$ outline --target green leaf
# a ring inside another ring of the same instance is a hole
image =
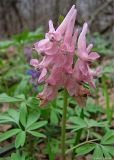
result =
[[[37,122],[29,126],[27,130],[34,130],[40,128],[48,123],[46,122],[48,121],[40,121],[38,122]]]
[[[94,104],[92,99],[90,98],[88,98],[87,103],[85,110],[88,112],[93,113],[100,113],[98,112],[102,113],[103,112],[103,108],[98,104]]]
[[[16,153],[12,153],[11,156],[12,157],[8,160],[27,160],[26,157],[26,153],[24,153],[20,154],[19,150],[17,150]]]
[[[23,94],[19,94],[21,95],[17,95],[14,97],[20,99],[25,100],[25,95]]]
[[[90,87],[88,83],[84,83],[83,86],[85,88],[89,89]]]
[[[0,44],[0,49],[3,48],[8,48],[10,46],[14,44],[13,40],[4,40],[6,41],[1,41]]]
[[[66,128],[73,129],[72,132],[74,132],[78,130],[83,128],[87,128],[88,127],[87,124],[82,118],[78,117],[71,117],[70,116],[69,121],[73,123],[74,125],[71,124],[70,126],[70,124],[66,126],[68,127]]]
[[[110,153],[109,152],[106,147],[102,146],[102,149],[104,156],[105,159],[112,159],[112,157]]]
[[[20,98],[16,98],[6,95],[8,94],[2,93],[4,94],[0,94],[0,103],[8,102],[6,103],[11,102],[9,103],[13,102],[11,103],[15,102],[18,102],[23,100]]]
[[[57,113],[53,110],[55,109],[52,109],[50,115],[50,121],[52,125],[57,125],[58,123],[58,118]]]
[[[83,128],[86,128],[82,126],[75,126],[75,130],[74,128],[71,132],[75,132]]]
[[[12,153],[11,156],[11,160],[21,160],[21,157],[18,150],[16,153]]]
[[[102,159],[101,160],[103,159],[103,153],[102,148],[98,145],[96,145],[93,155],[92,160]]]
[[[82,155],[84,155],[90,152],[95,148],[95,144],[93,143],[90,144],[88,143],[86,144],[85,144],[82,146],[77,148],[76,150],[77,156]]]
[[[64,16],[62,15],[60,15],[58,19],[58,24],[61,24],[64,19]]]
[[[39,103],[38,99],[37,99],[34,97],[29,97],[27,100],[27,106],[31,107],[32,109],[35,108],[36,109],[37,108]]]
[[[1,142],[15,135],[20,132],[20,129],[12,129],[4,133],[0,134],[0,142]]]
[[[20,158],[16,153],[12,153],[11,158],[11,160],[20,160]]]
[[[114,147],[112,146],[104,146],[107,151],[114,157]]]
[[[86,123],[82,118],[78,117],[70,117],[69,121],[80,126],[85,127],[88,125]]]
[[[39,119],[40,115],[40,112],[35,111],[31,113],[30,112],[27,119],[27,123],[26,128],[27,128]]]
[[[21,81],[16,88],[15,93],[14,91],[14,95],[21,94],[21,93],[25,93],[24,90],[25,92],[27,85],[28,81],[27,77],[26,79],[22,79]]]
[[[35,131],[28,131],[28,133],[29,133],[36,137],[45,137],[43,138],[47,137],[43,134]]]
[[[103,73],[102,71],[103,74],[110,73],[111,73],[113,69],[112,66],[106,66],[104,67],[103,68]]]
[[[51,151],[52,152],[55,154],[59,152],[60,141],[56,139],[50,138],[52,139],[48,139],[48,141],[47,146],[49,144],[51,148],[50,147]]]
[[[68,129],[73,129],[80,128],[82,127],[72,124],[67,124],[66,127]]]
[[[19,121],[19,112],[17,112],[17,111],[13,109],[9,109],[8,112],[9,116],[14,119],[14,120],[18,125]]]
[[[10,115],[0,115],[0,124],[5,123],[14,122],[15,124],[15,120],[12,118],[8,116]]]
[[[25,127],[26,126],[27,114],[27,110],[26,103],[24,102],[22,102],[20,108],[20,115],[19,119],[23,126]]]
[[[102,137],[101,142],[101,144],[113,144],[114,142],[114,131],[110,130]]]
[[[94,137],[100,140],[101,140],[102,136],[100,134],[93,131],[91,131],[90,134],[90,136]]]
[[[108,121],[100,122],[98,122],[92,119],[88,119],[88,121],[86,118],[86,121],[88,125],[88,127],[106,127],[108,125]]]
[[[15,142],[15,147],[18,148],[21,146],[22,147],[24,145],[26,137],[26,135],[25,131],[21,131],[17,134]]]
[[[98,127],[108,127],[109,122],[108,121],[104,121],[102,122],[98,122]]]

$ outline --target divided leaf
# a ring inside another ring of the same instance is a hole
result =
[[[98,122],[92,119],[85,119],[87,118],[83,119],[79,117],[71,117],[70,116],[69,121],[74,124],[69,124],[67,127],[67,128],[72,129],[73,129],[72,132],[76,131],[83,128],[87,128],[88,130],[88,128],[97,127],[105,127],[109,124],[108,123],[107,121],[102,122]]]

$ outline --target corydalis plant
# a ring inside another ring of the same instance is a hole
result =
[[[41,101],[41,106],[42,106],[46,105],[48,101],[53,100],[57,95],[58,89],[62,87],[66,89],[70,96],[73,96],[81,106],[85,105],[85,95],[89,95],[89,90],[83,87],[83,83],[88,83],[91,87],[95,88],[95,85],[93,80],[98,74],[99,70],[98,68],[95,72],[89,67],[90,63],[99,58],[99,55],[95,52],[91,52],[91,50],[93,46],[92,44],[86,45],[86,35],[88,26],[87,23],[84,23],[83,28],[79,36],[78,38],[78,30],[75,27],[75,21],[77,12],[74,4],[60,25],[55,31],[55,29],[51,20],[49,20],[49,32],[45,34],[45,39],[42,40],[36,43],[35,44],[35,50],[42,56],[42,60],[40,62],[36,59],[32,59],[30,63],[33,67],[34,65],[35,70],[40,70],[40,74],[38,78],[38,83],[40,83],[44,82],[44,88],[43,92],[38,95],[38,97]],[[78,57],[77,63],[73,65],[73,59],[75,54],[75,52]],[[77,41],[77,50],[75,49],[76,43]]]

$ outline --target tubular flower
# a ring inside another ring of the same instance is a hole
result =
[[[78,59],[76,63],[74,68],[74,72],[73,72],[76,79],[76,80],[80,82],[80,81],[89,83],[90,86],[94,88],[95,88],[95,84],[93,80],[94,77],[98,75],[99,70],[97,68],[96,72],[94,72],[90,69],[89,64],[90,66],[90,63],[94,61],[100,57],[97,52],[91,52],[91,50],[93,46],[92,44],[89,44],[87,48],[86,43],[86,35],[88,26],[86,22],[83,26],[82,32],[81,32],[79,37],[78,40],[78,46],[77,53]]]
[[[35,69],[40,71],[40,74],[38,78],[38,83],[44,82],[44,90],[37,96],[41,101],[41,106],[44,106],[49,101],[54,99],[57,95],[58,89],[63,87],[67,89],[68,93],[75,98],[80,105],[84,106],[85,104],[86,95],[90,94],[89,93],[89,90],[84,88],[81,82],[87,82],[92,86],[94,86],[93,79],[97,74],[97,73],[89,68],[89,63],[92,62],[98,58],[99,56],[98,54],[94,52],[90,52],[90,51],[92,47],[91,43],[87,48],[86,45],[86,37],[85,37],[87,30],[87,24],[85,23],[78,39],[77,53],[78,59],[75,65],[73,64],[73,60],[74,56],[76,43],[78,35],[78,30],[74,28],[75,24],[75,21],[77,12],[75,8],[74,4],[66,16],[63,21],[57,29],[54,28],[53,23],[50,19],[49,22],[49,32],[45,34],[45,39],[42,40],[36,43],[35,44],[35,50],[42,56],[42,60],[40,62],[36,59],[31,59],[30,63]]]

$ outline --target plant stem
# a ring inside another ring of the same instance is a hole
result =
[[[67,102],[68,94],[66,90],[64,90],[64,96],[63,109],[62,121],[61,132],[61,152],[62,160],[66,160],[65,151],[65,134],[66,126],[66,122],[67,108]]]
[[[103,92],[105,100],[106,108],[106,112],[107,118],[110,124],[112,117],[112,113],[110,107],[110,101],[107,87],[106,82],[106,77],[104,74],[102,77],[102,82]]]
[[[71,148],[66,151],[66,154],[79,147],[83,145],[88,143],[92,143],[96,141],[100,141],[100,139],[92,139],[94,140],[89,140],[76,145],[77,146],[75,146]]]
[[[78,129],[75,140],[74,145],[75,146],[79,143],[82,132],[83,129],[80,129],[79,131]],[[83,107],[80,114],[80,118],[84,119],[82,118],[84,118]],[[74,159],[75,155],[75,147],[73,150],[72,156],[72,160]]]

